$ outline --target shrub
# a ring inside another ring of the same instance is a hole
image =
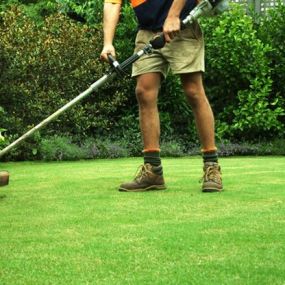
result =
[[[85,0],[81,1],[75,0],[56,0],[59,5],[61,12],[65,13],[66,14],[73,19],[74,19],[81,22],[85,22],[89,24],[90,25],[101,25],[102,21],[102,15],[103,5],[104,1],[100,0]]]
[[[271,9],[262,17],[260,17],[259,25],[257,25],[257,30],[258,36],[263,42],[271,45],[272,49],[267,55],[271,63],[272,73],[271,71],[273,82],[271,96],[273,100],[277,101],[278,105],[282,107],[285,111],[285,96],[284,98],[285,90],[284,79],[285,71],[285,51],[284,47],[285,37],[285,6],[279,1],[279,5],[273,9]],[[282,123],[285,124],[285,117],[283,113]]]
[[[219,156],[223,157],[239,155],[285,155],[285,151],[283,146],[284,144],[284,140],[282,139],[275,139],[270,142],[262,141],[264,142],[252,143],[248,142],[232,143],[229,142],[225,143],[220,143],[218,144]]]
[[[263,142],[259,143],[259,148],[258,146],[259,154],[260,155],[285,155],[284,140],[285,139],[280,139],[276,138],[278,139],[274,139],[269,142]]]
[[[4,131],[5,133],[6,129],[0,127],[0,149],[2,149],[2,148],[5,144],[5,138],[3,134]]]
[[[197,142],[198,140],[194,118],[191,108],[186,100],[184,92],[179,77],[170,73],[162,84],[159,101],[159,105],[161,125],[161,141],[167,141],[171,138],[179,140],[184,143],[185,148],[189,143]]]
[[[59,13],[46,18],[43,25],[39,27],[25,15],[16,6],[4,13],[0,27],[0,46],[3,50],[5,56],[2,61],[4,70],[1,74],[0,95],[1,104],[9,116],[7,124],[3,127],[9,130],[9,133],[18,136],[36,123],[41,121],[84,90],[105,72],[105,68],[99,61],[102,37],[101,33],[86,26],[74,22]],[[54,134],[69,135],[80,134],[83,138],[94,134],[100,135],[108,133],[121,114],[117,109],[123,107],[129,94],[124,92],[129,79],[122,79],[119,88],[111,84],[104,85],[98,94],[91,96],[64,114],[43,133],[50,135]]]
[[[218,152],[220,157],[224,157],[238,155],[257,155],[258,153],[258,145],[254,144],[246,143],[220,143],[218,146]]]
[[[183,146],[179,143],[175,141],[163,141],[161,145],[161,157],[180,157],[185,155],[185,153],[183,149]]]
[[[117,141],[112,141],[108,139],[101,140],[97,139],[96,140],[92,139],[87,139],[82,146],[82,147],[87,155],[87,158],[113,158],[126,157],[130,155],[128,148],[124,146],[121,142]]]
[[[20,7],[25,13],[26,14],[35,21],[37,25],[41,25],[45,17],[50,15],[54,13],[58,10],[58,5],[57,0],[47,0],[49,1],[43,0],[32,1],[28,0],[7,0],[0,4],[0,11],[5,11],[11,7],[16,5]]]
[[[112,141],[108,139],[97,139],[89,138],[84,141],[81,145],[76,144],[70,137],[60,136],[56,136],[44,139],[40,142],[39,153],[40,158],[48,161],[55,160],[74,160],[85,159],[108,158],[114,158],[125,157],[130,156],[130,152],[121,142],[117,141]]]
[[[204,21],[203,25],[205,30],[207,58],[206,65],[207,68],[206,79],[207,92],[211,99],[217,120],[217,130],[220,138],[236,138],[241,136],[251,139],[262,137],[270,137],[273,135],[279,134],[283,127],[280,118],[283,112],[280,102],[274,98],[270,97],[272,85],[270,62],[266,55],[273,49],[270,45],[262,42],[257,36],[254,25],[253,19],[249,16],[244,15],[244,9],[239,5],[233,5],[233,9],[229,12],[224,14],[218,18],[212,18]]]
[[[71,138],[67,137],[62,137],[54,136],[54,137],[47,139],[43,139],[40,144],[40,153],[41,159],[49,161],[54,161],[54,160],[58,161],[67,160],[76,160],[80,159],[85,158],[86,155],[84,151],[80,147],[73,143],[72,142]]]
[[[142,152],[143,147],[140,130],[139,125],[139,120],[137,115],[137,111],[136,109],[133,113],[129,111],[123,116],[120,119],[116,124],[113,133],[109,134],[109,137],[114,141],[121,141],[125,148],[129,150],[131,155],[136,156],[140,156]]]
[[[37,160],[40,158],[39,153],[39,145],[42,139],[42,138],[39,132],[35,132],[33,136],[30,138],[23,141],[15,147],[11,149],[8,153],[1,157],[1,160],[8,161],[14,160],[18,161],[31,160]],[[5,139],[2,143],[2,145],[0,142],[0,149],[2,149],[6,147],[16,140],[19,137],[11,134],[7,136],[7,131],[5,131]]]

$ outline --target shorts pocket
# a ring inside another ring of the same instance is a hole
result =
[[[202,39],[203,35],[201,28],[198,22],[194,22],[193,24],[180,32],[180,35],[182,39],[193,39],[198,40]]]

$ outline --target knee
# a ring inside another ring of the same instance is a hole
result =
[[[207,101],[203,87],[200,86],[196,84],[189,84],[185,90],[186,97],[190,105],[194,108],[202,102]]]
[[[157,95],[158,91],[148,87],[149,86],[145,86],[139,85],[141,86],[137,86],[135,92],[136,90],[136,96],[138,103],[140,107],[147,107],[156,106],[157,100]]]

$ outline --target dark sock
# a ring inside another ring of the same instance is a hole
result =
[[[144,155],[144,164],[148,163],[155,167],[152,169],[154,173],[158,175],[162,175],[163,174],[163,170],[161,164],[160,152],[158,151],[148,151],[143,153]]]
[[[217,151],[213,151],[209,152],[204,152],[202,153],[203,157],[204,164],[206,162],[213,162],[217,163],[218,161],[218,156]]]

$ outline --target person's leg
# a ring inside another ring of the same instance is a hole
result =
[[[169,68],[169,64],[159,50],[156,51],[146,56],[142,57],[132,64],[132,77],[135,77],[137,81],[136,95],[139,106],[139,113],[140,125],[144,149],[143,148],[144,162],[140,171],[133,181],[121,184],[118,190],[133,192],[153,190],[161,190],[166,188],[164,182],[163,174],[160,157],[159,141],[160,137],[160,128],[159,115],[157,107],[157,100],[162,76],[166,77]],[[157,34],[151,31],[139,30],[136,38],[135,51],[136,52],[146,44]]]
[[[215,143],[215,135],[214,118],[212,110],[207,98],[204,90],[202,76],[201,72],[197,72],[195,73],[181,74],[181,80],[187,99],[189,103],[192,108],[198,133],[202,147],[202,151],[204,163],[204,173],[205,171],[202,188],[203,192],[207,192],[222,191],[222,184],[219,165],[217,164],[218,160],[217,149]]]
[[[202,148],[204,150],[213,150],[216,148],[215,143],[214,120],[213,113],[205,93],[202,80],[202,75],[199,71],[198,73],[181,74],[181,79],[182,83],[187,99],[189,103],[192,108],[199,137],[201,142]]]
[[[137,78],[136,95],[139,107],[139,118],[140,126],[143,142],[144,150],[143,148],[144,160],[144,164],[150,163],[153,166],[161,166],[160,153],[160,127],[159,114],[157,106],[157,102],[158,94],[160,86],[161,78],[161,74],[156,72],[154,73],[150,73],[139,75]],[[156,169],[156,174],[162,175],[162,169]]]
[[[136,96],[139,106],[139,119],[140,125],[144,148],[143,152],[144,154],[144,164],[141,169],[141,170],[133,181],[121,184],[119,190],[122,191],[135,192],[153,190],[162,190],[166,188],[164,184],[163,174],[160,157],[160,146],[159,142],[160,136],[160,128],[159,115],[157,105],[157,101],[161,78],[161,74],[157,72],[151,72],[153,73],[148,73],[137,76]]]
[[[157,105],[158,92],[159,92],[161,76],[160,73],[148,73],[137,76],[136,96],[139,106],[139,119],[144,148],[144,150],[159,150],[160,127],[159,116]]]

